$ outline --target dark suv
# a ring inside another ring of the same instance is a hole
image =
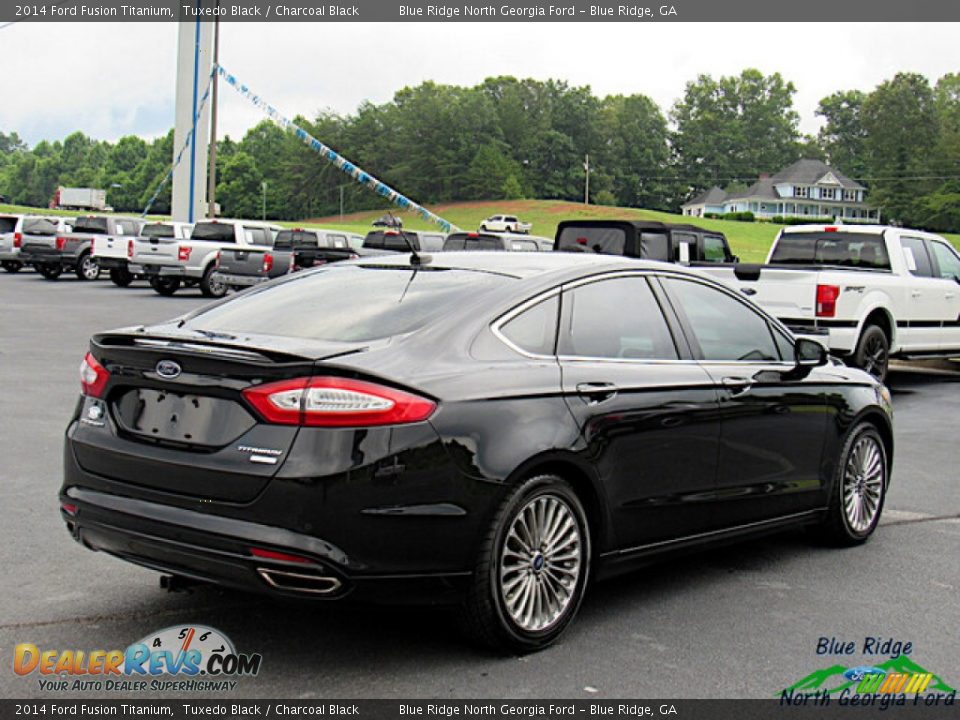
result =
[[[653,221],[589,220],[562,221],[558,226],[554,248],[558,251],[621,255],[646,259],[688,264],[695,263],[731,263],[739,260],[731,251],[723,233],[687,224],[671,224]]]

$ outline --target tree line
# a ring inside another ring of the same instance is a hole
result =
[[[313,118],[297,117],[296,123],[368,171],[419,202],[525,198],[583,200],[585,155],[590,154],[590,195],[593,203],[676,211],[682,202],[708,187],[744,188],[761,174],[774,172],[802,157],[821,158],[869,188],[868,202],[882,206],[886,218],[933,229],[960,229],[960,74],[948,74],[933,83],[922,75],[902,72],[869,92],[849,89],[824,98],[816,109],[824,124],[816,136],[802,135],[794,104],[795,86],[781,76],[748,69],[736,76],[715,78],[705,74],[686,84],[682,97],[666,112],[644,94],[596,96],[589,86],[576,87],[562,81],[494,77],[470,88],[427,82],[398,91],[388,103],[364,103],[351,115],[322,112]],[[377,198],[355,184],[292,136],[265,120],[237,141],[225,136],[218,144],[217,198],[225,215],[259,217],[266,183],[266,211],[269,218],[290,219],[336,214],[342,205],[346,212],[380,206]],[[169,169],[174,148],[172,132],[149,141],[130,135],[109,144],[77,132],[60,141],[43,141],[30,148],[14,133],[0,133],[0,193],[15,203],[45,207],[58,185],[102,187],[116,210],[141,211]],[[152,208],[153,213],[170,211],[169,185]]]

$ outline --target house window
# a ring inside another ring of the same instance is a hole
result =
[[[857,190],[843,190],[843,201],[857,202]]]
[[[834,188],[820,188],[820,198],[826,200],[830,200],[834,199],[835,193]]]
[[[809,198],[809,188],[804,186],[794,186],[794,197],[801,198]]]

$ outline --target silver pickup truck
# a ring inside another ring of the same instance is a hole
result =
[[[7,273],[17,273],[24,265],[19,258],[22,241],[22,232],[21,228],[24,215],[0,215],[0,265]]]
[[[271,224],[255,221],[218,219],[196,222],[188,239],[164,237],[138,238],[134,244],[133,262],[141,266],[153,289],[159,294],[168,296],[174,294],[182,285],[199,287],[205,297],[223,297],[229,288],[216,275],[216,264],[217,254],[220,250],[235,248],[272,248],[275,233],[283,228]]]
[[[50,242],[55,242],[55,238],[63,235],[72,231],[73,218],[56,216],[51,217],[35,216],[25,216],[18,225],[18,229],[13,235],[12,240],[13,256],[21,266],[29,265],[23,254],[23,246],[28,245],[33,246]]]
[[[101,267],[94,253],[96,244],[105,245],[122,243],[122,248],[126,253],[127,241],[139,231],[139,220],[112,216],[83,216],[72,222],[72,228],[52,236],[46,235],[24,234],[20,257],[22,262],[33,265],[46,279],[55,280],[66,270],[72,270],[80,280],[89,281],[95,280],[100,276]]]

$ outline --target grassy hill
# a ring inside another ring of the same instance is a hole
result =
[[[772,241],[782,226],[770,223],[756,223],[686,218],[682,216],[657,211],[592,205],[554,200],[504,200],[451,203],[430,206],[430,210],[465,230],[476,230],[483,219],[495,214],[513,214],[533,224],[532,234],[553,238],[559,221],[578,218],[655,220],[667,222],[693,222],[706,228],[723,232],[728,239],[734,252],[747,262],[763,262]],[[277,224],[288,226],[314,226],[333,227],[363,234],[370,230],[372,221],[384,214],[385,210],[379,209],[345,215],[342,220],[337,216],[322,217],[295,221],[281,221]],[[0,212],[76,215],[75,213],[6,205],[0,205]],[[436,229],[434,225],[420,219],[411,213],[398,213],[407,229]],[[947,235],[949,239],[960,249],[960,235]],[[132,216],[139,213],[125,213]]]

